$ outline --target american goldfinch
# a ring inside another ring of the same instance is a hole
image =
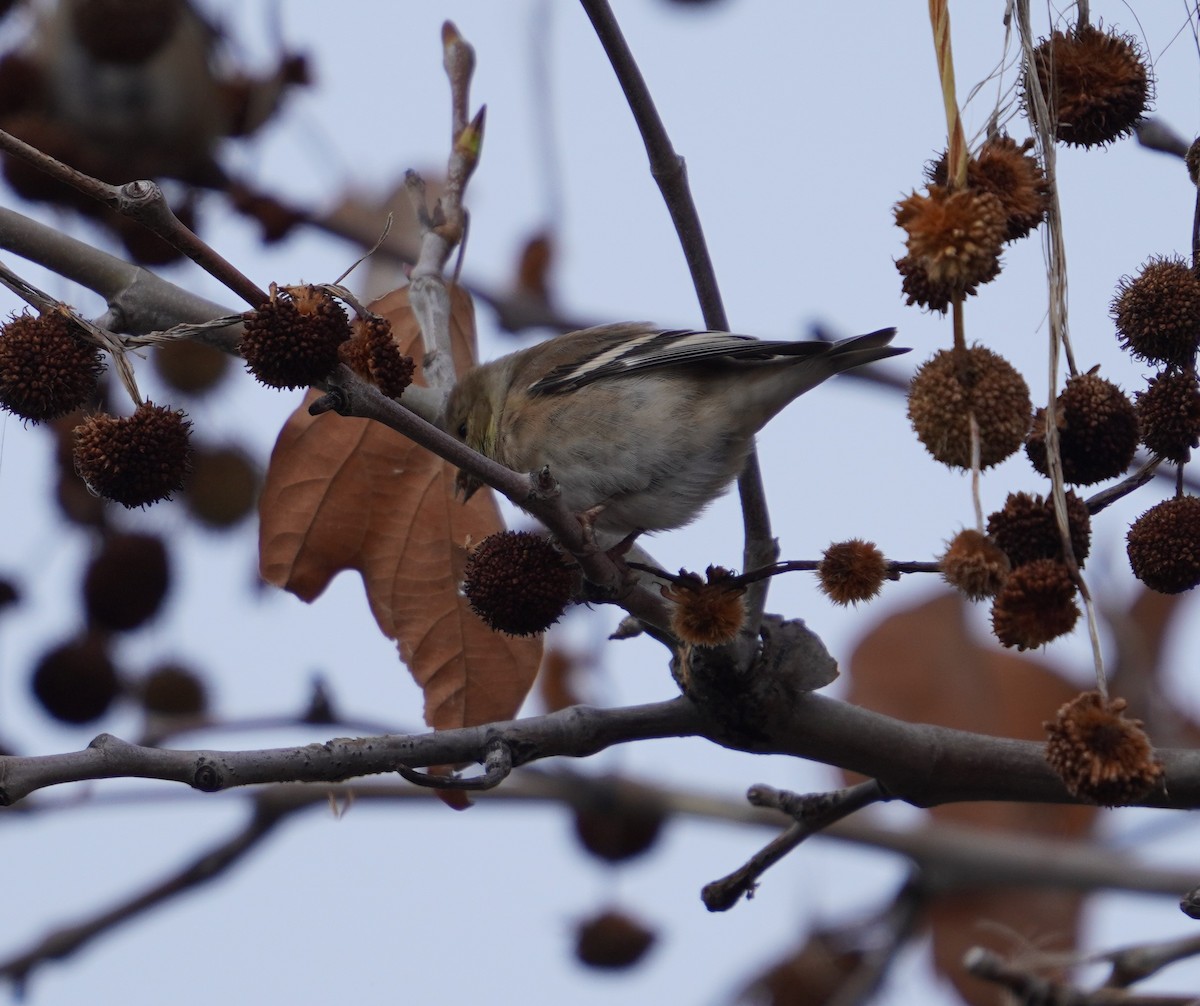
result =
[[[721,332],[658,329],[642,322],[601,326],[566,334],[469,370],[458,381],[448,397],[440,426],[476,451],[518,472],[548,469],[570,510],[585,515],[598,538],[610,543],[636,533],[675,529],[688,523],[728,487],[742,469],[759,429],[794,399],[839,372],[908,351],[889,346],[896,330],[889,328],[834,343],[769,341]],[[467,498],[481,485],[472,475],[460,471],[457,486]]]

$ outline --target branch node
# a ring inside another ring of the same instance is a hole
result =
[[[405,765],[398,765],[397,772],[407,781],[424,788],[459,791],[483,791],[495,788],[511,774],[514,766],[512,751],[509,745],[503,738],[495,737],[489,741],[487,751],[482,762],[485,771],[482,775],[464,778],[453,776],[440,776],[422,772]]]
[[[216,792],[222,788],[222,779],[221,774],[213,764],[202,759],[198,763],[191,784],[194,788],[203,792]]]
[[[341,415],[347,415],[350,406],[349,399],[343,388],[333,387],[328,392],[312,402],[308,409],[309,414],[315,417],[330,412],[335,412]]]

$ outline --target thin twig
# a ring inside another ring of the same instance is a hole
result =
[[[828,793],[800,795],[761,785],[752,787],[748,793],[748,801],[755,806],[776,809],[793,817],[796,823],[758,852],[745,864],[730,875],[706,885],[700,896],[710,911],[726,911],[744,897],[751,898],[762,874],[808,838],[862,808],[891,798],[875,779],[854,786]]]
[[[675,151],[645,81],[607,0],[580,0],[583,7],[612,66],[640,132],[649,161],[651,174],[657,183],[681,243],[706,327],[712,330],[729,331],[729,324],[699,215],[691,193],[684,159]],[[771,530],[770,516],[757,453],[752,451],[738,480],[744,532],[743,568],[753,568],[775,560],[778,554]],[[758,625],[765,609],[767,590],[765,581],[747,594],[747,623],[752,629]]]
[[[84,920],[49,933],[31,947],[0,964],[0,977],[11,979],[19,989],[24,986],[35,967],[49,960],[60,960],[76,953],[96,938],[121,924],[132,920],[180,894],[209,882],[239,862],[275,829],[293,808],[273,800],[268,791],[255,799],[251,818],[236,834],[207,850],[181,869],[146,890]]]
[[[182,223],[170,208],[160,187],[151,180],[129,182],[121,186],[114,186],[77,170],[0,129],[0,149],[29,163],[57,180],[65,183],[141,224],[189,258],[253,307],[257,307],[268,300],[267,294]]]
[[[1031,973],[1006,961],[998,954],[980,947],[973,947],[965,956],[964,965],[971,974],[1006,988],[1026,1002],[1044,1004],[1048,1006],[1196,1006],[1197,996],[1155,995],[1134,996],[1121,989],[1101,989],[1087,991]]]

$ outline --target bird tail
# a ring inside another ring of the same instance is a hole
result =
[[[843,339],[832,344],[828,357],[829,361],[836,365],[836,373],[873,362],[910,352],[909,348],[890,346],[897,330],[893,327],[881,329],[866,334]]]

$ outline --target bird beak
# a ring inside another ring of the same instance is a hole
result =
[[[467,503],[476,492],[483,484],[477,477],[461,469],[456,473],[455,484],[455,497],[460,497],[463,504]]]

